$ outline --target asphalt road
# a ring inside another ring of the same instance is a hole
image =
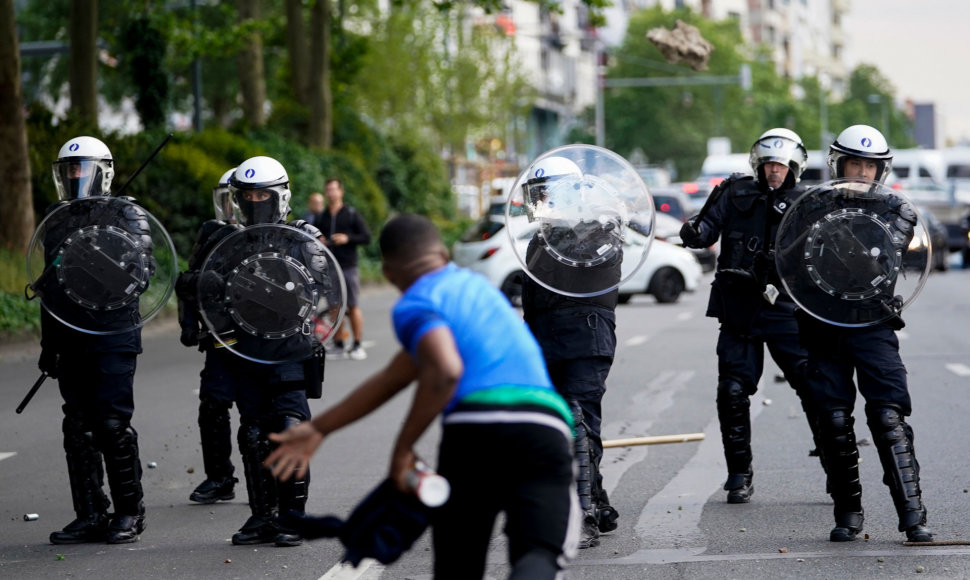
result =
[[[752,407],[756,494],[749,505],[727,505],[721,488],[725,474],[714,407],[716,322],[704,317],[709,274],[699,292],[665,306],[644,295],[617,310],[619,347],[604,402],[604,439],[703,432],[705,441],[607,450],[603,465],[607,488],[621,516],[619,530],[603,536],[601,546],[581,552],[568,571],[572,579],[699,578],[885,578],[889,577],[970,578],[970,545],[905,547],[868,433],[861,404],[857,408],[867,538],[843,545],[828,542],[832,510],[817,459],[809,457],[810,432],[795,396],[770,360]],[[336,540],[315,541],[293,548],[231,546],[229,539],[249,515],[244,487],[238,485],[236,500],[208,506],[192,505],[187,496],[203,477],[196,422],[200,353],[180,346],[173,321],[152,321],[144,331],[145,351],[137,365],[134,421],[140,440],[144,473],[148,529],[134,545],[52,546],[47,536],[73,519],[60,432],[61,402],[55,382],[47,382],[21,416],[13,411],[37,376],[35,344],[0,346],[0,477],[0,577],[96,579],[163,578],[296,578],[429,579],[431,556],[427,533],[407,555],[388,568],[372,562],[356,570],[335,568],[343,552]],[[970,269],[932,275],[906,317],[908,326],[899,334],[914,401],[913,425],[929,522],[938,540],[970,541],[970,480],[966,447],[970,381],[970,292]],[[391,442],[410,398],[403,394],[372,416],[327,440],[313,463],[308,512],[344,515],[384,476]],[[365,361],[329,361],[323,399],[310,402],[315,412],[340,398],[395,351],[388,313],[397,293],[385,287],[365,290],[363,297],[370,357]],[[488,578],[507,577],[506,549],[498,524],[490,553]],[[435,428],[420,441],[419,452],[433,459],[438,433]],[[495,486],[514,475],[495,465]],[[37,521],[23,521],[26,513],[37,513]]]

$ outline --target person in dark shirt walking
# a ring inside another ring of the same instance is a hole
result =
[[[357,247],[371,243],[371,233],[359,212],[354,208],[344,203],[344,188],[340,179],[330,178],[325,185],[326,209],[319,217],[315,224],[325,237],[325,243],[342,269],[347,287],[346,300],[347,311],[353,336],[353,342],[349,352],[345,352],[344,339],[345,333],[343,320],[335,336],[331,358],[343,358],[347,356],[355,360],[364,360],[367,355],[362,346],[363,322],[363,315],[358,305],[360,288]]]

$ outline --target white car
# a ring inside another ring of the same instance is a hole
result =
[[[480,273],[503,292],[514,305],[520,305],[524,272],[505,231],[504,216],[489,216],[480,221],[465,233],[452,249],[452,259],[458,265]],[[623,272],[624,281],[619,288],[619,303],[627,303],[634,294],[652,294],[659,303],[675,303],[684,291],[692,292],[697,288],[702,272],[701,266],[693,253],[681,247],[656,239],[652,243],[643,265],[631,276]],[[637,264],[647,244],[647,238],[627,227],[624,249],[624,264]],[[520,245],[519,252],[523,255],[535,228],[517,228],[521,232],[517,241]],[[523,216],[512,219],[528,219]]]

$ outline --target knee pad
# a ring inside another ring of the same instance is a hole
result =
[[[106,417],[95,428],[94,435],[95,439],[102,448],[107,445],[114,445],[130,443],[137,440],[137,434],[130,425],[129,421],[113,417]]]
[[[254,450],[258,449],[261,439],[264,439],[262,431],[258,425],[254,423],[244,421],[240,426],[237,435],[237,441],[240,451],[249,450]]]
[[[849,409],[834,409],[821,415],[819,421],[824,433],[828,434],[830,439],[834,439],[841,442],[850,434],[854,433],[854,420]]]
[[[719,382],[717,388],[717,403],[719,407],[738,408],[748,408],[750,405],[749,396],[745,388],[739,382],[732,380],[728,380]]]
[[[890,406],[882,406],[878,407],[866,407],[867,418],[870,428],[882,432],[890,432],[903,427],[906,424],[902,415],[897,408]]]

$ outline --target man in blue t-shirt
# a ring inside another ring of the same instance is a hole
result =
[[[395,331],[402,348],[386,366],[366,380],[344,400],[313,418],[271,438],[281,444],[265,461],[279,478],[300,477],[325,436],[367,415],[414,381],[418,381],[413,402],[395,443],[389,477],[400,491],[409,490],[406,479],[415,464],[414,444],[439,414],[444,418],[437,471],[451,483],[451,498],[432,515],[435,578],[481,578],[484,574],[489,540],[498,512],[505,512],[513,578],[554,579],[575,553],[581,515],[573,481],[571,411],[552,386],[537,343],[505,298],[482,277],[449,263],[448,254],[433,224],[423,217],[406,213],[393,219],[381,230],[380,241],[384,276],[403,293],[392,314]],[[507,476],[496,482],[495,471],[499,464]]]

